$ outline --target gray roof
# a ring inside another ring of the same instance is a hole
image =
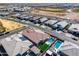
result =
[[[32,50],[35,54],[39,54],[40,52],[40,50],[35,46],[34,46],[31,48],[31,52]]]
[[[69,28],[69,30],[77,32],[79,32],[79,24],[72,24]]]
[[[66,54],[66,55],[73,56],[79,56],[79,49],[75,48],[71,48],[73,49],[62,50],[62,52]]]
[[[79,46],[77,46],[77,45],[67,41],[65,41],[59,50],[66,55],[73,56],[79,56]]]
[[[57,20],[49,20],[44,23],[49,24],[51,25],[57,22]]]
[[[36,20],[40,18],[39,16],[35,16],[37,17],[33,17],[33,20]]]
[[[57,27],[57,25],[60,25],[64,28],[67,24],[68,26],[68,22],[64,21],[60,21],[62,22],[59,22],[53,26]]]
[[[38,19],[42,22],[43,22],[49,19],[46,17],[42,17],[44,18]]]

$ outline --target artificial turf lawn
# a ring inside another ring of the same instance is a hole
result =
[[[44,51],[49,47],[48,45],[44,43],[45,44],[41,44],[37,47],[41,50]]]

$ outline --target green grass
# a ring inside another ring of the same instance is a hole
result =
[[[44,43],[45,44],[41,44],[37,47],[42,51],[46,51],[44,50],[48,49],[49,46],[48,45]]]

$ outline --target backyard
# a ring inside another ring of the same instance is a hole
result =
[[[44,43],[45,44],[39,44],[38,48],[42,51],[46,51],[44,50],[48,49],[49,45],[48,45]]]

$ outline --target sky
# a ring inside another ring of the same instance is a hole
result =
[[[0,0],[0,3],[79,3],[79,0]]]

